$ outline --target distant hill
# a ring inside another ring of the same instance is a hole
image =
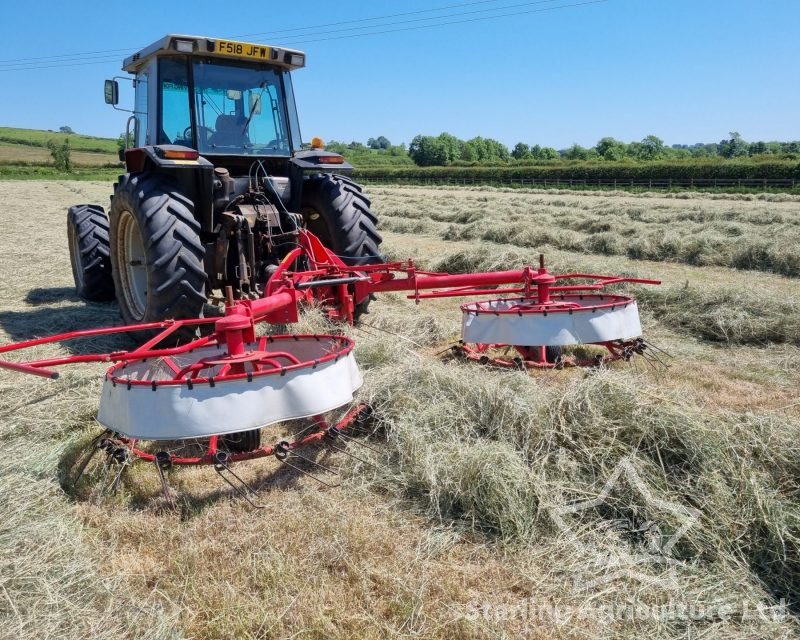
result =
[[[0,127],[0,144],[23,145],[45,148],[48,141],[53,140],[57,142],[61,142],[68,137],[71,148],[75,151],[117,154],[117,140],[112,138],[105,138],[73,133],[68,134],[56,131],[4,127]]]

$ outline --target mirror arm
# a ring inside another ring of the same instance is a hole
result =
[[[133,87],[135,82],[135,78],[130,76],[113,76],[111,80],[122,80],[131,82]],[[127,109],[119,107],[113,103],[111,106],[116,110],[133,114],[136,112],[131,109]]]

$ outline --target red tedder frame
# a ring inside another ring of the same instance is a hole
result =
[[[0,346],[1,354],[46,344],[96,336],[141,331],[159,332],[134,350],[74,355],[26,361],[0,360],[0,368],[51,378],[59,377],[54,367],[85,362],[127,362],[181,354],[205,345],[226,344],[231,375],[240,375],[247,360],[246,345],[256,341],[255,324],[262,322],[285,324],[297,322],[298,306],[305,302],[321,304],[333,321],[353,323],[356,305],[374,293],[409,291],[408,298],[418,301],[431,298],[518,294],[535,300],[539,307],[557,303],[550,296],[554,293],[597,291],[610,284],[625,282],[647,284],[661,284],[658,280],[618,277],[584,273],[550,274],[541,259],[539,269],[528,266],[515,270],[458,274],[440,273],[418,270],[412,261],[349,266],[323,245],[319,239],[308,231],[300,231],[299,246],[288,254],[271,277],[261,298],[234,300],[230,292],[223,317],[170,320],[133,325],[79,330]],[[182,328],[212,324],[215,330],[209,335],[178,346],[157,348]],[[557,285],[558,280],[588,279],[594,283]]]

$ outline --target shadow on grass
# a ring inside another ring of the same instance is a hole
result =
[[[77,305],[50,307],[44,306],[22,311],[0,311],[0,326],[14,342],[79,330],[116,325],[120,324],[119,312],[115,303],[85,303]],[[101,353],[132,348],[136,343],[135,337],[117,334],[66,341],[62,343],[71,354]],[[28,293],[28,300],[33,296],[43,304],[53,301],[53,290],[37,290],[41,293]],[[58,300],[68,300],[77,298],[61,298]],[[9,359],[15,359],[12,352]],[[20,353],[20,359],[26,357]]]
[[[25,298],[25,303],[35,306],[45,304],[50,304],[64,301],[79,302],[81,299],[76,295],[74,287],[40,287],[29,290]]]
[[[171,510],[162,492],[158,472],[153,463],[135,458],[122,475],[119,494],[104,490],[103,479],[104,470],[110,453],[96,445],[106,433],[99,428],[65,449],[59,460],[59,481],[63,490],[75,501],[107,501],[111,504],[136,511],[162,511]],[[248,465],[258,465],[254,474],[247,472],[243,477],[254,493],[248,493],[249,497],[256,505],[265,504],[270,492],[297,489],[300,482],[324,489],[335,488],[341,481],[340,470],[348,455],[334,449],[322,442],[303,448],[301,458],[290,456],[291,467],[270,456],[231,464],[231,469],[239,476]],[[185,487],[180,475],[190,471],[184,466],[175,465],[164,474],[177,510],[182,520],[189,520],[200,514],[220,500],[235,499],[248,509],[247,501],[234,489],[212,471],[211,465],[202,465],[207,471],[203,480],[203,489],[195,493]],[[175,453],[175,443],[149,443],[142,448],[153,454],[162,447],[176,455],[197,455],[207,445],[207,440],[200,440],[189,446],[199,448],[190,454],[185,451]],[[298,428],[293,435],[264,434],[264,439],[274,444],[284,439],[292,441],[309,432],[306,428]],[[110,471],[105,478],[105,486],[110,485],[120,467],[111,461]],[[365,440],[375,434],[366,423],[355,433]],[[77,482],[81,465],[92,450],[96,451]],[[198,478],[190,478],[189,482],[194,485]]]
[[[29,310],[0,312],[0,326],[14,343],[34,338],[80,330],[118,326],[122,324],[117,304],[113,302],[88,302],[75,295],[74,287],[54,287],[50,288],[36,288],[29,291],[24,301],[35,308]],[[140,331],[125,334],[103,335],[66,341],[62,343],[71,354],[80,355],[133,349],[154,335],[154,331]],[[220,309],[207,304],[203,310],[204,317],[222,316]],[[46,306],[64,302],[78,303],[73,305]],[[204,334],[211,329],[207,324],[208,329],[202,329]],[[191,339],[188,334],[181,339]],[[160,346],[173,346],[166,343]]]

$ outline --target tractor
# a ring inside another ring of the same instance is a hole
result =
[[[124,60],[122,69],[130,75],[104,81],[105,103],[130,114],[126,125],[125,148],[119,152],[126,171],[115,184],[108,214],[101,206],[89,204],[73,205],[68,212],[68,241],[77,295],[92,301],[116,299],[125,324],[139,324],[201,317],[206,303],[219,299],[216,290],[238,299],[254,299],[263,295],[266,283],[298,241],[299,230],[306,228],[349,267],[382,262],[377,220],[361,187],[348,177],[353,168],[340,154],[325,151],[323,142],[315,137],[309,146],[302,143],[290,72],[305,67],[305,53],[287,48],[196,36],[168,35]],[[133,110],[119,108],[119,80],[132,80],[134,92]],[[366,312],[370,299],[353,300],[353,317]]]

